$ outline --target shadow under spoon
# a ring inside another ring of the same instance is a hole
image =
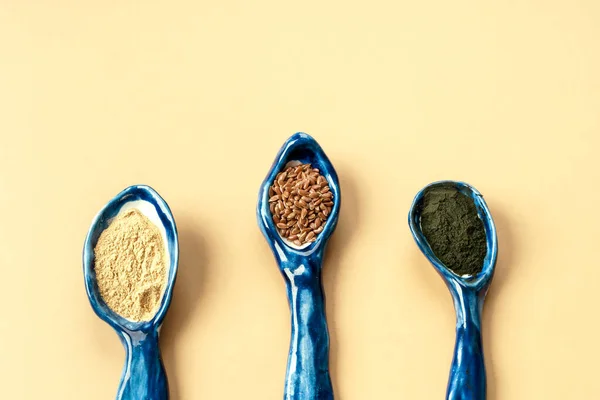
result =
[[[409,213],[409,226],[417,245],[445,282],[452,296],[456,313],[456,341],[446,396],[446,400],[486,400],[486,376],[481,333],[481,313],[485,297],[494,273],[498,249],[496,230],[489,210],[481,194],[474,188],[466,183],[453,181],[440,181],[428,185],[417,194],[414,200]],[[481,272],[473,276],[469,275],[459,276],[443,264],[435,255],[421,229],[421,209],[425,191],[436,186],[452,186],[472,200],[485,229],[487,250]]]
[[[337,224],[340,205],[340,191],[338,178],[335,169],[317,142],[307,134],[297,133],[288,139],[279,152],[260,189],[257,210],[258,224],[272,250],[287,286],[287,294],[291,312],[291,338],[284,391],[284,400],[330,400],[334,398],[329,369],[329,337],[325,312],[325,299],[322,283],[322,268],[323,256],[327,243]],[[269,206],[269,189],[278,173],[282,171],[292,162],[308,163],[317,168],[327,181],[333,194],[333,206],[322,232],[316,236],[316,241],[300,246],[292,245],[280,236],[273,221]]]
[[[86,291],[92,307],[96,314],[116,331],[126,350],[126,359],[117,394],[117,400],[165,400],[169,398],[168,382],[162,361],[158,342],[159,330],[170,303],[178,265],[178,239],[176,226],[170,210],[165,201],[150,186],[136,185],[127,188],[112,199],[97,215],[92,223],[85,241],[83,252],[83,267]],[[167,283],[157,313],[148,321],[135,322],[124,318],[110,309],[101,297],[96,279],[94,249],[101,233],[106,229],[119,212],[129,208],[136,208],[152,221],[162,233],[168,257]]]

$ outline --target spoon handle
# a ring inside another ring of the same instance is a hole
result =
[[[486,400],[486,375],[480,325],[480,318],[483,299],[477,292],[470,290],[458,289],[455,298],[455,307],[457,316],[456,337],[456,342],[447,391],[447,400]]]
[[[329,371],[329,338],[325,310],[325,300],[321,278],[321,258],[316,261],[304,259],[289,260],[282,262],[281,271],[286,279],[288,299],[291,312],[291,338],[284,393],[284,400],[334,400],[333,391]]]
[[[126,351],[126,363],[123,372],[117,396],[117,400],[169,400],[168,384],[164,367],[161,358],[158,342],[158,334],[157,330],[152,330],[148,333],[136,332],[123,332],[120,336]]]

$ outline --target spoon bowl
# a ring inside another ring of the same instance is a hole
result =
[[[260,188],[257,209],[258,224],[274,255],[286,283],[288,299],[290,307],[292,331],[284,392],[284,400],[333,400],[333,391],[329,371],[329,338],[325,313],[325,296],[323,291],[321,273],[324,252],[329,238],[337,226],[341,200],[339,183],[336,171],[320,146],[312,137],[304,133],[297,133],[287,140],[278,153],[272,166]],[[298,163],[308,163],[317,168],[327,181],[333,196],[333,206],[322,232],[317,235],[315,241],[300,246],[296,246],[280,236],[273,221],[269,206],[269,189],[278,174],[288,166]]]
[[[340,203],[340,191],[337,173],[326,155],[318,143],[310,136],[304,133],[297,133],[286,141],[278,153],[270,170],[260,188],[257,212],[259,227],[274,252],[278,255],[283,252],[289,255],[318,256],[323,252],[329,238],[337,226]],[[316,236],[316,240],[301,246],[296,246],[280,236],[273,221],[269,207],[269,189],[279,172],[296,163],[310,163],[313,167],[318,168],[327,181],[334,198],[334,205],[321,233]]]
[[[463,182],[451,181],[439,181],[431,184],[422,189],[415,197],[410,210],[408,220],[411,232],[419,248],[445,282],[452,296],[457,317],[455,352],[451,369],[446,398],[450,400],[484,400],[486,396],[486,377],[481,336],[481,314],[485,297],[493,277],[498,251],[498,244],[495,226],[488,207],[482,195],[473,187]],[[421,229],[421,214],[424,191],[437,186],[452,186],[474,202],[478,215],[482,222],[486,233],[487,252],[483,262],[482,271],[473,276],[469,275],[459,276],[443,264],[434,253]]]
[[[494,272],[498,249],[496,229],[488,207],[480,192],[476,189],[464,182],[450,181],[439,181],[426,186],[416,196],[412,204],[409,215],[409,226],[417,245],[447,284],[457,285],[478,290],[490,285]],[[422,232],[420,223],[423,197],[425,192],[433,187],[440,186],[450,186],[454,186],[457,190],[471,199],[474,203],[479,216],[483,223],[486,234],[487,248],[487,253],[483,263],[483,267],[481,272],[474,276],[459,276],[441,262],[434,253]]]
[[[129,400],[152,399],[160,400],[168,399],[168,385],[158,346],[158,338],[159,330],[170,303],[178,266],[178,237],[175,223],[167,203],[150,186],[136,185],[125,189],[106,204],[93,220],[85,241],[83,252],[83,268],[86,291],[91,305],[96,314],[116,331],[126,350],[126,363],[124,367],[118,392],[117,399]],[[106,305],[100,294],[96,278],[94,249],[101,234],[118,214],[135,207],[153,222],[162,234],[167,257],[167,283],[158,308],[154,316],[148,321],[131,321],[117,314]]]

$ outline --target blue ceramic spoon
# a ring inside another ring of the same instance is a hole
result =
[[[430,184],[419,192],[416,196],[411,207],[409,215],[409,227],[418,246],[440,275],[445,282],[452,296],[457,317],[456,332],[456,340],[446,397],[447,400],[486,400],[486,376],[481,334],[481,313],[485,297],[494,273],[498,249],[496,230],[489,210],[482,196],[476,189],[465,183],[452,181],[441,181]],[[421,230],[420,218],[421,204],[425,190],[434,186],[453,184],[459,191],[473,200],[480,218],[483,222],[487,238],[487,252],[482,271],[474,276],[459,276],[443,265],[433,252]]]
[[[116,398],[120,400],[165,400],[169,398],[168,384],[158,345],[158,337],[161,323],[169,306],[178,266],[178,237],[175,223],[168,205],[153,189],[147,186],[131,186],[117,195],[100,211],[93,221],[85,241],[83,253],[83,266],[86,290],[92,307],[97,315],[116,331],[125,348],[126,360]],[[166,250],[169,257],[167,285],[157,312],[150,321],[136,322],[125,319],[111,310],[101,298],[96,280],[95,269],[94,249],[101,232],[108,227],[112,219],[121,211],[128,208],[137,208],[159,227],[165,239]]]
[[[284,392],[284,400],[333,400],[333,391],[329,371],[329,338],[325,312],[325,300],[321,275],[323,256],[326,245],[337,224],[340,205],[340,189],[337,175],[333,166],[317,142],[307,134],[297,133],[288,139],[279,152],[269,172],[260,189],[257,210],[258,223],[274,254],[287,286],[287,292],[291,313],[291,339]],[[316,241],[299,247],[288,242],[280,236],[274,224],[269,207],[269,189],[278,173],[286,168],[289,162],[311,163],[325,177],[333,194],[334,205],[321,233],[316,237]]]

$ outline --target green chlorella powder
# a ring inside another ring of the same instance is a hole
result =
[[[448,268],[458,275],[475,275],[481,271],[487,251],[487,246],[485,229],[472,199],[458,191],[453,184],[432,186],[424,192],[421,208],[421,229],[436,257]]]

